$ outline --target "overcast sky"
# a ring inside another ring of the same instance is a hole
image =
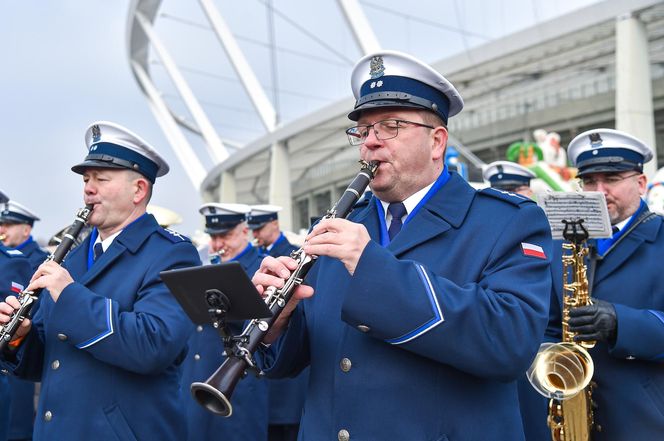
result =
[[[129,0],[0,0],[0,52],[2,63],[0,70],[0,147],[3,170],[0,189],[41,216],[42,220],[36,224],[34,235],[43,241],[71,222],[77,209],[82,206],[82,178],[70,171],[70,167],[85,157],[84,132],[88,125],[97,120],[109,120],[126,126],[154,145],[171,165],[171,172],[157,181],[152,202],[177,211],[185,221],[174,228],[190,236],[201,224],[197,208],[202,202],[160,130],[131,72],[127,58],[126,31]],[[398,15],[403,1],[361,2],[370,18],[376,21],[376,33],[387,48],[409,51],[429,62],[453,54],[442,51],[441,46],[457,52],[465,47],[541,21],[565,11],[595,2],[591,0],[564,0],[553,2],[543,0],[463,1],[417,1],[409,4],[408,17]],[[317,10],[323,13],[311,19],[297,18],[300,28],[277,16],[275,22],[279,44],[290,45],[299,38],[303,45],[292,49],[327,58],[320,67],[310,67],[294,58],[279,66],[278,86],[291,92],[281,97],[280,110],[285,119],[295,117],[350,94],[347,80],[352,62],[360,56],[345,29],[334,23],[340,17],[334,1],[276,0],[273,5],[280,11],[314,15]],[[198,43],[191,44],[195,32],[170,28],[191,19],[190,30],[203,21],[198,2],[191,0],[164,0],[158,28],[166,41],[204,57],[223,61],[223,55],[210,57]],[[233,30],[247,49],[253,44],[248,38],[266,39],[265,0],[247,0],[243,2],[217,2],[222,12],[230,17]],[[306,69],[337,69],[343,81],[326,91],[309,91],[310,97],[298,97],[298,82],[305,76],[315,76]],[[256,117],[244,119],[244,134],[229,132],[220,135],[246,141],[262,131]],[[439,21],[452,28],[472,28],[473,34],[461,34],[425,23],[419,18]],[[246,6],[264,10],[249,25],[241,21]],[[154,75],[159,87],[167,93],[169,87],[155,66]],[[259,69],[261,82],[270,83],[271,79],[265,69]],[[251,60],[265,59],[264,52],[257,51]],[[343,46],[343,54],[334,55],[333,48]],[[203,29],[203,33],[213,42],[210,31]],[[209,159],[203,158],[204,166],[211,167]],[[225,102],[233,113],[241,113]],[[196,60],[184,60],[190,67]],[[320,44],[311,38],[320,35]],[[269,96],[271,84],[266,85]]]

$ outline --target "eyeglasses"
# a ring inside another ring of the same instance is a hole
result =
[[[580,178],[580,183],[584,189],[593,188],[597,188],[600,182],[602,183],[604,187],[611,188],[615,187],[623,181],[627,179],[632,177],[641,175],[641,173],[633,173],[633,174],[622,176],[615,174],[611,174],[607,175],[602,178],[598,178],[597,176],[589,176]]]
[[[399,129],[411,125],[433,129],[436,127],[417,122],[395,119],[386,119],[370,125],[360,125],[347,129],[346,132],[350,144],[354,146],[364,144],[369,134],[369,130],[373,129],[376,139],[381,140],[386,140],[394,138],[398,136]]]

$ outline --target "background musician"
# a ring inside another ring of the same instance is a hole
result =
[[[263,254],[270,255],[274,257],[283,256],[287,256],[298,248],[290,243],[280,228],[278,214],[282,207],[274,205],[263,204],[261,205],[252,205],[248,220],[248,225],[254,238],[255,243]]]
[[[186,237],[159,227],[154,217],[145,212],[156,178],[168,173],[168,165],[152,146],[125,128],[111,122],[96,122],[87,129],[85,136],[88,153],[84,161],[72,167],[73,172],[83,175],[85,204],[94,206],[88,223],[95,227],[83,243],[71,251],[62,266],[50,261],[42,264],[32,278],[28,290],[44,288],[34,321],[24,320],[13,340],[17,349],[3,352],[4,365],[22,377],[42,382],[34,433],[34,440],[85,440],[152,439],[181,441],[187,432],[181,409],[180,375],[188,338],[194,327],[160,279],[159,273],[164,270],[200,264],[195,248]],[[0,322],[5,323],[18,304],[14,297],[8,297],[6,302],[0,303]]]
[[[320,256],[304,285],[300,286],[271,331],[262,359],[269,376],[290,376],[310,365],[310,377],[299,439],[405,439],[522,440],[523,435],[517,397],[516,379],[526,370],[539,345],[547,321],[550,289],[549,256],[551,249],[550,229],[544,214],[531,200],[490,189],[475,191],[462,177],[447,170],[443,160],[448,137],[447,120],[461,110],[464,102],[452,84],[434,69],[403,53],[384,51],[363,57],[353,70],[351,83],[357,102],[349,117],[357,125],[346,130],[352,145],[356,145],[361,159],[380,163],[371,185],[372,199],[345,219],[326,219],[318,223],[307,237],[305,253]],[[260,291],[271,285],[281,286],[295,262],[289,258],[265,258],[253,280]]]
[[[14,295],[22,290],[28,283],[32,274],[30,263],[26,256],[19,250],[9,248],[0,243],[0,297],[3,301],[8,296]],[[0,439],[4,440],[8,438],[10,422],[10,409],[15,403],[10,388],[10,381],[16,380],[8,376],[8,371],[3,369],[0,376],[0,407]],[[0,191],[0,204],[5,204],[9,199],[4,193]],[[32,411],[28,423],[31,427],[32,415]]]
[[[306,386],[308,379],[308,370],[305,370],[296,377],[291,379],[271,379],[268,384],[269,388],[269,416],[268,437],[269,441],[296,441],[306,392]],[[274,205],[252,205],[248,221],[248,225],[257,244],[261,249],[262,253],[273,257],[288,256],[298,248],[290,243],[280,228],[278,214],[282,207]]]
[[[32,237],[32,230],[35,222],[41,220],[34,212],[14,200],[8,200],[0,212],[0,235],[4,235],[3,245],[20,251],[29,259],[31,266],[30,276],[32,275],[48,256],[47,252],[41,249],[39,245]],[[35,382],[28,381],[10,375],[9,379],[11,394],[11,407],[8,440],[28,440],[32,438],[33,422],[35,415],[34,401],[35,389]],[[33,315],[38,307],[38,302],[33,308]]]
[[[664,273],[661,269],[661,257],[664,253],[664,228],[662,216],[651,213],[642,197],[646,191],[646,177],[643,173],[643,165],[654,157],[651,147],[627,133],[609,129],[596,129],[582,133],[573,139],[568,148],[570,160],[579,170],[578,174],[584,191],[604,192],[614,233],[611,239],[590,240],[589,245],[596,251],[588,263],[587,273],[593,305],[570,309],[570,331],[578,333],[577,341],[597,341],[596,346],[589,351],[594,363],[592,398],[596,405],[594,414],[597,430],[591,434],[594,441],[621,441],[639,439],[660,439],[664,430],[664,314]],[[556,289],[547,338],[560,341],[561,284],[553,283]],[[553,273],[562,276],[561,247],[556,245],[552,263]],[[545,424],[546,415],[539,415],[541,424]]]
[[[186,394],[184,407],[188,423],[187,441],[208,440],[223,440],[254,441],[267,440],[268,412],[268,388],[267,381],[250,374],[238,385],[235,394],[236,405],[231,418],[222,418],[209,412],[195,402],[188,389],[192,382],[204,382],[224,360],[224,347],[218,330],[209,325],[198,325],[189,342],[189,352],[184,363],[184,370],[182,382]],[[248,205],[232,203],[208,203],[201,206],[199,212],[205,217],[205,233],[210,234],[209,251],[212,264],[224,262],[238,262],[248,274],[253,274],[258,268],[263,257],[249,241],[247,218],[251,209]],[[242,332],[242,323],[233,323],[229,326],[236,335]]]
[[[40,220],[38,216],[31,210],[15,201],[9,200],[4,205],[0,214],[0,234],[5,236],[2,242],[6,247],[17,249],[27,256],[34,270],[45,261],[48,255],[46,251],[42,250],[39,245],[32,237],[32,231],[35,222]]]
[[[537,176],[532,171],[516,163],[509,161],[494,161],[486,166],[483,171],[483,176],[484,180],[489,182],[491,187],[500,190],[522,195],[532,199],[533,193],[529,182]]]

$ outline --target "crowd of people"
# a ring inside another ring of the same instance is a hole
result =
[[[643,165],[654,158],[653,147],[624,132],[600,127],[577,135],[567,146],[567,159],[576,170],[581,190],[603,193],[614,236],[588,240],[587,275],[592,304],[572,309],[569,318],[563,318],[562,242],[552,239],[550,224],[529,188],[534,172],[510,161],[495,161],[483,170],[489,186],[478,191],[445,164],[449,119],[463,110],[462,96],[442,74],[409,55],[388,50],[364,56],[353,69],[351,84],[356,101],[346,133],[361,160],[378,164],[369,192],[346,218],[325,218],[312,225],[301,250],[317,262],[273,324],[254,359],[264,375],[243,377],[233,395],[233,414],[224,419],[199,406],[189,392],[190,383],[203,381],[229,356],[214,325],[195,326],[160,278],[161,271],[238,261],[260,294],[270,287],[282,288],[298,264],[278,221],[279,206],[210,202],[200,207],[210,243],[198,250],[187,237],[160,225],[147,209],[156,181],[170,170],[156,148],[123,126],[105,121],[94,122],[86,131],[87,156],[71,170],[83,177],[83,202],[91,208],[90,232],[60,263],[49,260],[32,238],[32,227],[39,218],[33,211],[0,192],[0,324],[6,324],[20,306],[17,295],[41,291],[36,305],[0,352],[0,440],[324,440],[454,440],[539,441],[552,438],[547,400],[530,388],[524,376],[543,342],[560,341],[564,319],[577,342],[597,341],[590,353],[594,362],[592,440],[658,439],[664,431],[664,276],[652,265],[664,251],[663,217],[650,211],[644,197],[648,187]],[[238,334],[244,323],[236,322],[229,327]],[[39,383],[38,404],[34,409],[35,383]]]

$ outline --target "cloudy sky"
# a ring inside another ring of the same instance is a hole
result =
[[[202,226],[197,210],[202,201],[161,132],[131,72],[127,57],[126,30],[130,0],[0,0],[0,47],[2,63],[0,70],[0,149],[3,167],[0,189],[41,216],[42,221],[36,224],[35,237],[45,240],[72,221],[76,211],[82,204],[82,178],[69,170],[85,156],[84,133],[89,124],[98,120],[110,120],[128,127],[156,146],[171,165],[171,173],[157,181],[152,203],[178,211],[185,221],[175,228],[188,235]],[[279,63],[270,66],[267,0],[247,0],[243,2],[217,2],[271,98],[276,101],[283,122],[350,95],[348,77],[353,63],[360,55],[342,21],[335,1],[274,0],[273,22]],[[424,0],[409,2],[408,11],[401,11],[404,2],[393,0],[376,2],[360,1],[384,47],[410,52],[428,63],[587,4],[596,0],[505,0],[493,2]],[[260,135],[263,130],[217,44],[201,12],[200,4],[192,0],[164,0],[155,26],[200,96],[221,136],[244,143]],[[157,62],[152,67],[155,82],[175,110],[180,106],[172,86]],[[335,79],[319,88],[302,80],[330,71]],[[208,170],[213,164],[200,147],[201,160]],[[211,91],[224,91],[223,84],[229,89],[220,96]]]

